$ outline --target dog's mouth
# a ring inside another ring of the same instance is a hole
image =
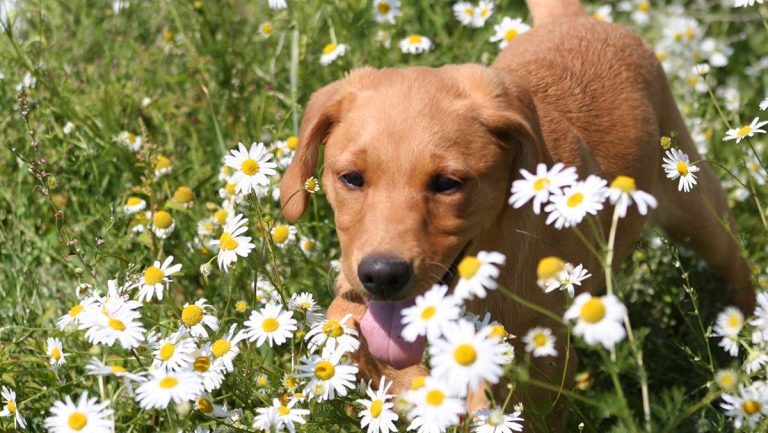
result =
[[[421,362],[426,344],[426,339],[422,336],[411,342],[404,340],[401,335],[404,327],[402,323],[402,311],[415,305],[415,297],[395,302],[390,301],[368,300],[367,310],[360,323],[360,329],[366,340],[369,352],[375,357],[381,361],[396,368],[401,369]],[[469,242],[462,249],[440,280],[439,283],[450,286],[456,278],[458,265],[464,257],[469,246]]]

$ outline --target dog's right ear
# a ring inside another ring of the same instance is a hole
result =
[[[343,105],[344,82],[341,80],[328,85],[315,92],[310,99],[299,132],[299,143],[292,161],[282,178],[280,185],[280,198],[283,215],[290,221],[295,221],[303,215],[310,195],[303,188],[306,180],[315,174],[319,155],[319,147],[327,138],[333,126],[341,116]]]

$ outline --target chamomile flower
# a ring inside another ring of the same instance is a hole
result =
[[[268,4],[271,9],[276,9],[278,10],[287,8],[287,1],[285,0],[268,0]]]
[[[337,396],[345,397],[355,386],[355,379],[358,369],[350,360],[341,360],[346,357],[344,352],[340,350],[333,350],[331,346],[326,346],[320,355],[316,354],[309,357],[300,359],[300,364],[295,367],[298,372],[297,377],[309,380],[302,393],[308,396],[315,397],[320,401],[333,399]]]
[[[196,350],[192,355],[193,361],[192,365],[193,371],[199,374],[202,380],[203,386],[206,391],[212,391],[218,389],[221,385],[224,379],[225,368],[223,364],[219,363],[214,363],[215,359],[211,352],[211,344],[207,343]]]
[[[530,329],[522,339],[526,346],[525,350],[530,353],[535,357],[554,356],[558,355],[557,351],[554,347],[556,341],[556,337],[552,333],[551,329],[543,327],[535,327]]]
[[[546,164],[540,163],[537,167],[535,175],[524,169],[519,170],[524,179],[515,180],[512,185],[509,204],[516,208],[520,208],[528,202],[533,200],[533,210],[535,214],[539,214],[542,205],[547,203],[551,194],[559,194],[564,187],[572,185],[577,181],[578,178],[575,167],[567,167],[562,163],[557,163],[548,170]]]
[[[3,411],[0,411],[0,417],[13,417],[14,423],[14,428],[22,429],[26,427],[26,421],[19,411],[16,399],[16,392],[4,386],[0,390],[0,395],[5,400],[2,407]]]
[[[126,201],[125,205],[124,205],[123,209],[126,214],[134,214],[143,210],[146,208],[146,201],[139,197],[134,196],[130,196]]]
[[[349,48],[348,44],[339,43],[341,44],[333,43],[329,43],[324,46],[320,60],[320,64],[325,66],[330,64],[338,58],[344,55]]]
[[[142,382],[145,380],[141,375],[128,372],[126,368],[120,365],[114,364],[108,365],[102,362],[98,359],[93,357],[86,366],[86,370],[89,375],[123,377],[126,384],[130,384],[130,381]]]
[[[62,343],[60,339],[56,338],[47,338],[47,346],[46,353],[49,358],[50,365],[54,367],[58,367],[62,365],[66,362],[65,358],[67,355],[63,352]]]
[[[140,407],[144,409],[162,409],[167,407],[172,399],[176,403],[193,400],[197,396],[201,394],[203,390],[203,386],[201,377],[193,371],[183,371],[173,372],[159,369],[150,371],[149,378],[138,387],[136,391],[136,399]]]
[[[725,391],[732,391],[738,386],[739,382],[739,378],[738,374],[734,371],[729,369],[722,369],[718,370],[715,376],[715,381],[720,388]]]
[[[766,97],[759,105],[760,110],[764,111],[768,110],[768,97]]]
[[[231,413],[226,409],[226,405],[221,405],[215,404],[212,397],[206,393],[202,393],[194,398],[194,409],[207,416],[218,418],[227,418]]]
[[[472,26],[475,16],[476,11],[474,6],[469,2],[465,1],[461,1],[456,3],[452,6],[453,13],[457,20],[462,24],[466,26]]]
[[[286,427],[290,433],[295,433],[296,429],[296,424],[305,424],[306,420],[302,417],[308,416],[311,412],[306,409],[299,409],[294,407],[298,400],[291,400],[285,405],[278,399],[273,399],[273,405],[266,409],[274,412],[272,416],[275,421],[276,429],[279,431]],[[262,409],[257,410],[261,411]]]
[[[493,14],[495,5],[493,1],[487,0],[480,0],[475,10],[475,18],[472,27],[479,28],[484,26],[486,22],[490,17]]]
[[[248,330],[248,340],[255,342],[257,347],[262,346],[266,341],[270,347],[282,345],[293,336],[293,332],[297,329],[297,322],[293,317],[293,312],[283,310],[281,305],[270,303],[258,311],[252,311],[249,320],[244,323]]]
[[[163,262],[155,261],[154,264],[146,268],[143,274],[141,281],[136,284],[138,288],[138,301],[151,301],[154,293],[158,300],[162,300],[164,290],[172,280],[168,277],[181,270],[182,265],[177,263],[172,266],[173,256],[168,256]]]
[[[265,38],[269,38],[273,33],[274,29],[273,25],[269,22],[264,22],[259,25],[258,30],[259,35]]]
[[[313,239],[306,237],[301,237],[299,241],[299,246],[302,251],[305,255],[310,257],[315,255],[319,252],[320,247],[317,241]]]
[[[166,174],[170,173],[173,169],[173,165],[172,161],[168,158],[162,155],[158,155],[155,157],[154,168],[154,174],[156,178],[158,178]]]
[[[768,178],[768,174],[765,168],[761,166],[760,161],[753,157],[745,161],[745,164],[748,172],[758,185],[765,185]]]
[[[617,176],[611,183],[607,194],[611,204],[615,205],[619,217],[624,218],[626,215],[628,207],[633,203],[635,203],[641,215],[646,215],[649,208],[657,208],[657,201],[653,196],[643,191],[637,189],[635,179],[627,176]]]
[[[232,360],[241,352],[237,345],[243,340],[247,338],[247,330],[236,331],[237,324],[232,324],[227,334],[214,341],[211,346],[211,353],[213,356],[215,362],[221,364],[227,372],[232,372],[234,368]]]
[[[162,210],[158,210],[152,217],[151,222],[151,226],[152,230],[158,238],[163,239],[167,238],[173,231],[175,227],[175,220],[169,212]]]
[[[408,413],[408,418],[412,420],[407,430],[414,430],[418,433],[431,433],[444,432],[450,426],[458,424],[461,416],[465,413],[464,398],[460,399],[449,391],[447,384],[432,377],[427,377],[419,381],[417,388],[406,393],[404,398],[412,405]]]
[[[401,332],[403,339],[409,342],[414,342],[421,336],[425,336],[431,341],[440,337],[446,324],[458,319],[461,313],[460,301],[452,295],[447,295],[448,286],[442,285],[434,285],[430,290],[415,298],[415,305],[402,310],[402,322],[404,326]]]
[[[763,4],[763,0],[734,0],[734,7],[750,7],[755,5],[756,4]]]
[[[506,433],[519,432],[523,431],[523,419],[519,410],[515,410],[512,414],[504,414],[501,408],[496,407],[491,409],[483,409],[474,413],[476,420],[473,426],[473,433]]]
[[[743,371],[748,374],[752,374],[756,372],[765,368],[766,364],[768,364],[768,354],[758,348],[748,351],[748,355],[743,364]]]
[[[255,246],[251,241],[251,237],[242,235],[248,231],[248,218],[243,218],[243,214],[239,214],[225,223],[221,235],[218,240],[212,240],[210,243],[211,247],[218,248],[217,265],[227,273],[231,264],[237,261],[238,257],[247,257]]]
[[[308,347],[310,351],[314,351],[320,348],[328,347],[345,352],[354,352],[359,348],[360,344],[357,331],[345,323],[352,318],[352,314],[347,314],[341,320],[327,319],[314,325],[306,335],[305,339],[308,341]]]
[[[193,304],[185,303],[181,313],[181,321],[183,325],[189,332],[192,336],[197,337],[208,338],[207,328],[216,333],[219,328],[219,320],[208,311],[214,308],[207,304],[206,298],[201,298]]]
[[[555,194],[550,198],[551,203],[546,206],[544,210],[549,213],[546,223],[551,224],[558,229],[566,228],[578,225],[587,214],[595,215],[602,209],[606,196],[606,186],[607,182],[603,179],[594,175],[590,175],[586,180],[577,182],[576,184],[567,187],[559,194]]]
[[[225,161],[226,165],[236,170],[228,182],[236,183],[235,192],[248,194],[252,191],[255,191],[257,186],[267,186],[269,183],[269,177],[276,174],[276,163],[272,161],[272,156],[267,150],[262,143],[257,143],[253,142],[249,150],[242,143],[238,143],[238,149],[232,149],[229,154],[225,156]]]
[[[275,245],[281,248],[285,248],[286,247],[295,241],[296,237],[297,231],[296,227],[290,225],[282,224],[278,224],[271,229],[270,232],[273,241]]]
[[[373,0],[374,14],[374,18],[377,23],[384,23],[395,24],[397,19],[401,14],[400,8],[401,4],[401,0]]]
[[[575,320],[576,324],[573,330],[575,335],[580,336],[590,345],[601,343],[607,350],[625,338],[626,334],[623,324],[626,308],[614,295],[607,295],[600,297],[594,297],[589,293],[582,293],[574,299],[572,306],[565,312],[564,319],[569,320]]]
[[[592,14],[592,18],[593,18],[599,21],[608,22],[613,22],[613,17],[612,15],[613,11],[613,7],[609,4],[605,4],[597,8]]]
[[[193,205],[194,201],[194,192],[190,187],[186,186],[179,186],[174,192],[172,198],[174,202],[188,209]]]
[[[745,125],[740,127],[741,128],[729,129],[726,133],[726,135],[722,141],[736,140],[737,143],[744,139],[749,137],[753,137],[756,133],[760,133],[765,134],[766,132],[762,127],[768,124],[768,121],[762,121],[756,116],[749,125]]]
[[[744,325],[744,316],[738,308],[729,305],[718,315],[715,326],[713,328],[713,336],[722,338],[718,345],[722,347],[732,356],[737,356],[739,352],[739,345],[738,336]]]
[[[186,370],[194,360],[192,354],[196,349],[196,345],[194,339],[190,338],[186,332],[179,330],[167,337],[152,343],[154,360],[152,364],[155,368],[159,368],[174,371]]]
[[[139,313],[123,307],[123,302],[109,304],[103,304],[101,308],[88,308],[80,328],[87,329],[85,335],[88,341],[94,344],[103,344],[112,347],[117,341],[125,349],[137,348],[144,339],[145,330],[137,319],[140,317]]]
[[[304,320],[300,320],[302,327],[306,325],[312,326],[321,321],[324,320],[323,314],[319,313],[320,309],[311,293],[305,292],[300,292],[302,293],[293,294],[290,299],[288,304],[290,309],[299,313],[299,317],[304,316]]]
[[[137,152],[141,149],[142,143],[142,137],[131,132],[123,131],[118,135],[117,142],[124,146],[133,152]]]
[[[202,237],[208,237],[213,236],[216,230],[216,224],[214,218],[206,218],[201,220],[197,224],[197,234]]]
[[[430,39],[424,36],[417,34],[412,34],[407,37],[401,40],[399,44],[400,49],[403,53],[414,54],[418,54],[422,53],[427,52],[433,47],[432,43]]]
[[[757,295],[757,305],[754,313],[756,317],[749,322],[753,327],[752,338],[753,343],[758,344],[768,342],[768,293],[760,292]]]
[[[666,173],[669,179],[674,180],[679,177],[678,190],[688,192],[697,184],[695,172],[699,172],[700,168],[690,163],[688,155],[683,152],[673,148],[665,152],[662,166]]]
[[[51,409],[51,415],[45,419],[45,425],[49,433],[110,433],[114,431],[114,427],[113,410],[108,409],[109,401],[98,403],[97,398],[88,399],[88,392],[84,390],[76,404],[70,396],[66,396],[64,401],[56,401]]]
[[[454,296],[461,300],[477,298],[485,298],[487,294],[487,290],[493,290],[497,288],[498,284],[496,281],[500,273],[499,267],[504,265],[507,259],[502,253],[494,252],[481,251],[475,256],[466,255],[459,264],[457,270],[460,278],[455,287],[453,292]]]
[[[500,23],[494,26],[495,35],[490,38],[490,42],[499,42],[499,48],[504,49],[513,40],[519,35],[530,30],[530,26],[524,23],[521,18],[517,18],[513,19],[509,17],[504,17]]]
[[[97,299],[89,297],[81,301],[77,304],[72,307],[67,313],[59,318],[57,322],[57,328],[64,331],[68,326],[78,324],[80,320],[80,316],[86,308],[95,303]]]
[[[388,49],[391,47],[391,35],[388,31],[384,30],[377,30],[376,34],[374,38],[375,43]]]
[[[320,189],[320,185],[318,179],[313,176],[304,181],[303,189],[308,193],[311,194],[317,193]]]
[[[388,401],[394,396],[387,393],[394,382],[387,383],[385,376],[382,376],[377,391],[374,392],[369,383],[366,392],[368,399],[358,399],[356,402],[365,408],[357,414],[361,419],[360,423],[361,429],[366,429],[366,433],[393,433],[398,431],[395,423],[398,419],[398,415],[392,410],[394,404]]]
[[[748,387],[740,384],[738,393],[721,395],[724,402],[720,406],[725,410],[727,415],[733,418],[734,426],[739,430],[744,424],[748,425],[750,429],[754,429],[768,412],[768,396],[766,392],[766,387],[760,383],[755,383]]]
[[[483,381],[493,384],[498,382],[503,372],[502,367],[504,363],[501,354],[501,346],[498,338],[488,338],[488,330],[477,331],[471,322],[463,320],[456,322],[450,322],[445,325],[442,338],[431,341],[429,347],[431,370],[433,376],[444,381],[453,395],[466,395],[468,387],[470,392],[477,389]]]

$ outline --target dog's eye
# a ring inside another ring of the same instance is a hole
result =
[[[452,193],[460,189],[463,185],[462,181],[448,176],[438,175],[432,182],[431,187],[432,191],[437,193],[448,194]]]
[[[360,172],[350,172],[339,175],[339,179],[348,187],[354,189],[359,189],[363,187],[364,183],[364,178]]]

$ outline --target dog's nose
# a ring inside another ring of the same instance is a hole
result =
[[[363,258],[358,267],[358,276],[362,284],[367,291],[378,298],[392,298],[400,294],[410,280],[412,272],[412,268],[410,264],[400,258],[393,256],[370,255]]]

